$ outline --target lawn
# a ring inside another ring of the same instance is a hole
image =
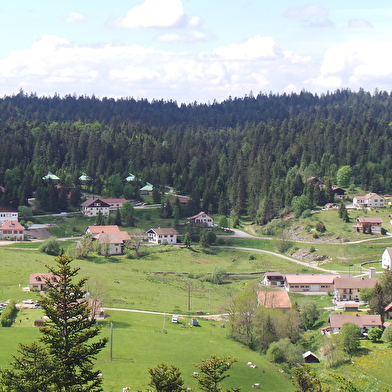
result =
[[[147,389],[149,380],[148,368],[156,366],[162,362],[178,366],[181,370],[187,386],[195,388],[196,383],[192,376],[193,372],[198,370],[193,365],[200,362],[200,358],[208,358],[212,353],[221,356],[233,356],[239,359],[229,372],[230,376],[223,384],[225,388],[231,388],[237,386],[243,386],[242,391],[253,391],[252,383],[261,383],[260,390],[268,392],[272,391],[283,392],[294,390],[289,375],[280,373],[278,367],[268,362],[265,357],[233,341],[227,337],[228,329],[219,327],[222,323],[199,319],[200,327],[188,327],[189,318],[180,319],[186,326],[179,324],[171,324],[169,316],[113,311],[109,311],[110,316],[102,324],[102,336],[110,336],[110,323],[113,323],[113,340],[112,361],[110,361],[110,344],[98,355],[97,368],[103,372],[103,387],[105,391],[112,392],[119,391],[126,386],[130,386],[132,391]],[[2,330],[3,339],[6,343],[0,351],[0,367],[7,366],[12,359],[12,354],[16,354],[17,342],[28,342],[37,338],[38,328],[24,328],[12,327]],[[246,365],[250,361],[257,365],[258,369],[253,369]]]

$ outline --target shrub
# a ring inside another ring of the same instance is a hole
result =
[[[16,317],[17,312],[16,303],[12,300],[3,311],[1,316],[0,321],[1,326],[6,327],[10,327],[13,323]]]
[[[50,237],[43,242],[39,248],[39,251],[45,253],[49,255],[58,256],[60,252],[60,247],[59,243],[54,237]]]
[[[319,233],[324,233],[326,230],[326,228],[323,222],[318,222],[316,225],[316,231],[321,232]]]
[[[383,334],[383,333],[382,329],[378,328],[371,328],[368,332],[368,338],[373,342],[375,342],[381,339],[381,337]]]
[[[312,216],[312,211],[309,209],[305,209],[307,210],[303,211],[300,217],[301,219],[305,219]]]

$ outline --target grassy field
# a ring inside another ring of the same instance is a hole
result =
[[[238,361],[230,372],[230,377],[222,384],[227,388],[241,385],[243,391],[252,391],[252,384],[258,382],[262,385],[261,390],[266,391],[286,392],[294,390],[290,380],[290,376],[279,372],[279,367],[269,363],[264,357],[227,338],[227,328],[221,328],[220,323],[199,319],[200,327],[191,327],[178,324],[171,324],[169,316],[110,311],[109,316],[102,324],[102,336],[110,336],[109,324],[113,322],[113,342],[112,361],[110,361],[110,344],[99,355],[97,359],[97,368],[103,372],[103,385],[105,392],[116,392],[129,385],[132,391],[147,389],[149,380],[148,368],[156,366],[162,362],[178,366],[181,370],[187,386],[196,387],[196,383],[192,376],[193,372],[197,370],[193,364],[200,363],[200,358],[207,358],[212,354],[223,356],[230,355],[236,357]],[[18,319],[28,316],[31,321],[34,317],[30,312],[22,316],[18,315],[17,323],[12,328],[2,329],[2,336],[7,336],[0,351],[0,367],[6,367],[12,359],[12,354],[16,354],[17,342],[27,343],[35,339],[39,335],[38,328],[19,326]],[[253,369],[246,365],[249,360],[259,367]],[[189,324],[189,318],[182,318],[180,322]],[[33,311],[39,313],[40,309]]]

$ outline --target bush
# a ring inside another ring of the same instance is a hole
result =
[[[323,222],[318,222],[316,225],[316,231],[318,231],[320,233],[324,233],[326,230],[326,228]]]
[[[311,217],[312,215],[312,211],[309,209],[305,209],[307,210],[303,211],[300,217],[301,219],[305,219]]]
[[[17,312],[16,303],[12,300],[3,311],[0,319],[0,323],[2,327],[11,327],[16,317]]]
[[[392,324],[385,329],[382,335],[382,339],[384,342],[391,343],[392,341]]]
[[[50,237],[43,242],[39,248],[39,251],[45,253],[49,255],[58,256],[60,253],[60,246],[58,240],[57,241],[54,237]]]
[[[375,342],[381,339],[381,337],[383,334],[383,333],[382,329],[378,328],[371,328],[368,332],[368,338],[373,342]]]

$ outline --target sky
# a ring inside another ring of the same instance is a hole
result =
[[[332,92],[340,88],[392,91],[392,2],[384,0],[365,1],[361,0],[333,0],[314,2],[303,2],[296,0],[105,0],[69,0],[60,2],[45,0],[3,0],[0,4],[0,96],[15,94],[21,89],[26,93],[35,93],[39,96],[94,95],[98,97],[126,97],[172,100],[182,103],[206,103],[258,93],[289,93],[304,90],[316,93]]]

